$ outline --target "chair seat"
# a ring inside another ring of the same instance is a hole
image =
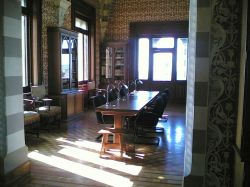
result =
[[[57,124],[59,129],[60,125],[61,115],[61,107],[59,106],[44,106],[42,107],[37,108],[37,110],[40,115],[42,126],[43,129],[48,130],[50,129],[49,124]]]
[[[40,120],[40,116],[37,112],[33,111],[24,111],[24,125],[30,125],[36,122],[39,122]]]
[[[24,119],[25,133],[29,133],[36,134],[38,138],[39,136],[39,128],[40,120],[40,116],[37,112],[33,111],[26,111],[22,112],[24,113]]]
[[[106,129],[101,129],[98,133],[103,135],[102,138],[102,145],[100,153],[100,157],[107,151],[105,150],[112,149],[119,149],[120,151],[120,155],[121,157],[125,149],[125,145],[123,139],[123,135],[121,135],[125,132],[124,129],[104,128]],[[108,136],[112,134],[114,134],[116,137],[117,135],[116,142],[114,142],[110,143],[109,140]]]
[[[36,109],[42,118],[43,117],[52,117],[58,115],[62,114],[61,113],[61,107],[59,106],[49,106],[51,107],[47,106],[42,106],[44,107],[40,107]]]

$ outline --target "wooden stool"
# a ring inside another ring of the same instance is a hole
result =
[[[125,148],[123,140],[123,137],[124,129],[120,129],[108,128],[106,129],[102,129],[97,133],[102,134],[102,145],[100,153],[100,156],[105,153],[106,150],[111,149],[119,149],[120,151],[121,157]],[[115,135],[115,142],[109,142],[109,138],[108,138],[110,134]]]

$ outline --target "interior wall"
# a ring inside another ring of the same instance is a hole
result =
[[[233,144],[235,143],[237,120],[238,92],[240,60],[240,42],[241,30],[240,26],[241,22],[241,0],[234,0],[228,1],[220,0],[213,0],[211,4],[212,22],[211,26],[210,49],[210,59],[209,90],[210,88],[209,97],[209,119],[207,136],[206,159],[206,185],[211,186],[229,186],[233,184],[233,165],[234,155]],[[215,160],[217,160],[218,165],[215,165]]]
[[[56,5],[54,0],[43,0],[42,3],[42,38],[41,36],[42,44],[42,52],[41,56],[42,56],[41,64],[42,64],[41,70],[42,74],[42,84],[48,85],[48,55],[47,36],[47,27],[61,27],[70,30],[72,30],[71,10],[71,6],[69,6],[64,16],[64,20],[62,25],[59,25],[58,18],[59,14],[58,5]],[[82,0],[82,1],[87,3],[91,6],[95,7],[97,9],[96,14],[97,12],[95,27],[96,25],[95,40],[94,42],[97,47],[92,51],[95,51],[95,56],[91,57],[95,64],[92,64],[91,71],[91,80],[95,80],[96,76],[98,81],[99,79],[98,80],[99,72],[99,43],[101,34],[100,25],[100,19],[99,15],[100,9],[98,0]]]
[[[0,157],[3,157],[5,153],[5,147],[6,141],[5,136],[4,129],[6,125],[5,112],[5,104],[4,100],[5,96],[4,90],[4,57],[3,50],[0,50],[0,83],[1,81],[0,88],[0,126]],[[4,16],[3,1],[0,1],[0,37],[2,38],[3,36],[3,18]],[[1,38],[0,43],[0,48],[3,49],[4,45],[4,43],[2,39]],[[2,161],[0,161],[0,166],[3,165]]]
[[[112,6],[113,6],[108,19],[107,31],[104,40],[109,41],[116,41],[121,40],[125,41],[129,39],[129,27],[131,22],[148,22],[171,21],[188,21],[189,5],[189,0],[178,1],[180,0],[121,0],[123,1],[118,0],[114,0]]]
[[[42,38],[41,36],[42,44],[42,58],[41,62],[42,66],[41,68],[42,76],[42,80],[43,80],[42,84],[47,85],[48,83],[48,54],[47,35],[47,27],[59,27],[59,22],[58,18],[59,14],[58,5],[55,4],[54,0],[43,0],[42,3]],[[61,27],[71,30],[71,8],[69,7],[66,12],[64,17],[64,21],[62,26]]]

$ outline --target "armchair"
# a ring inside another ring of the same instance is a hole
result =
[[[46,125],[54,123],[57,123],[59,128],[60,124],[61,116],[61,107],[59,106],[54,105],[53,100],[49,98],[48,97],[46,94],[46,89],[44,85],[40,85],[38,86],[32,86],[31,89],[31,95],[34,100],[34,101],[36,104],[36,108],[35,110],[39,113],[41,121],[42,124]]]
[[[40,120],[40,116],[35,110],[34,112],[35,108],[34,105],[34,101],[26,98],[26,95],[23,100],[24,108],[24,113],[23,111],[24,117],[24,125],[25,133],[27,133],[36,134],[38,138],[39,136],[39,130]]]

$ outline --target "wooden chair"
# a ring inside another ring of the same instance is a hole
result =
[[[140,138],[143,139],[147,139],[147,141],[140,141],[141,143],[150,144],[159,144],[160,138],[156,136],[153,136],[150,134],[155,133],[162,133],[164,132],[164,128],[162,127],[157,127],[157,125],[165,108],[165,105],[162,97],[159,95],[154,102],[154,103],[151,109],[145,108],[141,111],[139,112],[134,121],[135,128],[134,132],[135,136],[135,142],[139,143],[138,139]],[[153,141],[148,141],[148,139],[152,140]]]
[[[100,125],[110,126],[110,127],[114,125],[114,117],[109,115],[102,115],[101,112],[97,112],[96,110],[95,114],[96,114],[97,123]],[[99,94],[97,95],[92,98],[93,100],[93,105],[95,111],[97,107],[102,105],[106,103],[106,99],[103,94]],[[100,139],[102,136],[103,135],[99,133],[100,135],[96,137],[96,140],[100,140]]]

